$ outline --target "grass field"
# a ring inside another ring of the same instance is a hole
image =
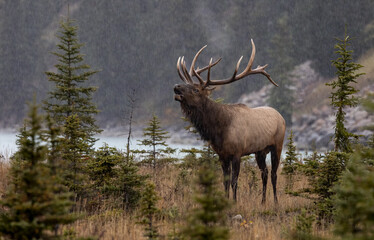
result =
[[[268,182],[267,201],[265,205],[261,204],[262,185],[259,171],[256,167],[257,181],[250,191],[250,185],[254,183],[247,166],[242,166],[239,181],[238,203],[231,202],[231,206],[227,214],[227,223],[229,227],[231,239],[243,240],[248,239],[285,239],[287,233],[294,224],[295,218],[302,208],[308,208],[312,204],[310,200],[285,194],[284,190],[285,184],[285,177],[278,172],[278,191],[279,205],[274,204],[270,178]],[[163,239],[174,239],[167,236],[182,229],[186,224],[185,220],[191,209],[195,207],[193,199],[194,177],[195,170],[191,170],[184,179],[184,181],[180,181],[180,169],[175,165],[168,165],[157,170],[155,174],[150,168],[144,167],[139,168],[142,174],[149,174],[155,185],[160,198],[157,206],[162,210],[156,221]],[[99,239],[125,239],[129,240],[144,239],[142,226],[135,223],[139,220],[136,218],[137,212],[136,208],[131,214],[120,209],[116,209],[112,207],[116,199],[105,199],[89,214],[82,212],[83,217],[70,226],[63,230],[75,231],[78,236],[95,236]],[[2,197],[8,183],[9,164],[5,162],[0,162],[0,193]],[[299,189],[307,186],[306,176],[297,176],[294,183],[294,189]],[[84,209],[90,204],[84,200],[80,204],[80,209]],[[239,213],[244,219],[240,221],[231,219]],[[316,229],[315,233],[323,236],[328,234]],[[218,183],[217,188],[223,191],[223,185]],[[218,168],[220,179],[222,174]]]

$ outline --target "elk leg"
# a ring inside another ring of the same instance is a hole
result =
[[[273,189],[274,199],[275,203],[278,203],[276,187],[277,181],[277,171],[280,161],[280,159],[281,147],[280,150],[276,147],[274,147],[271,151],[271,162],[272,166],[271,173],[271,178]]]
[[[226,197],[229,198],[230,180],[231,171],[231,167],[229,159],[224,159],[220,158],[220,160],[223,172],[224,177],[223,182],[225,189]]]
[[[267,187],[268,171],[266,164],[266,153],[264,152],[258,152],[254,155],[256,156],[256,161],[261,171],[261,175],[263,186],[262,200],[262,204],[264,204],[266,201],[266,191]]]
[[[240,170],[240,161],[241,161],[240,157],[233,157],[232,162],[232,180],[231,184],[233,192],[233,198],[236,203],[237,200],[237,183]]]

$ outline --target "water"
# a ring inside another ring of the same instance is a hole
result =
[[[2,155],[8,158],[10,156],[17,150],[16,141],[16,134],[18,134],[14,131],[6,130],[0,132],[0,155]]]
[[[17,132],[10,130],[2,130],[0,133],[0,154],[1,154],[8,158],[17,151],[16,138]],[[94,147],[97,149],[101,147],[106,143],[111,147],[114,147],[120,150],[126,150],[127,138],[128,137],[102,135],[96,136],[99,140],[95,143]],[[200,146],[184,144],[178,144],[171,142],[167,142],[170,148],[174,148],[178,150],[191,148],[193,147],[198,148],[202,148],[203,144],[202,142]],[[134,150],[149,150],[142,145],[138,145],[139,138],[132,138],[130,145],[130,148]],[[172,157],[183,157],[185,154],[178,151]]]
[[[0,133],[0,154],[8,158],[17,151],[16,138],[17,132],[9,130],[2,130]],[[114,147],[120,150],[125,151],[126,148],[127,138],[122,136],[116,136],[100,135],[96,137],[99,139],[94,146],[97,149],[101,147],[106,142],[110,147]],[[177,149],[177,150],[173,157],[180,158],[186,155],[184,153],[180,153],[180,149],[188,149],[193,147],[195,148],[202,149],[203,145],[203,142],[199,145],[177,144],[172,142],[166,142],[170,147]],[[139,138],[133,138],[130,144],[130,148],[134,150],[149,150],[142,145],[138,145]],[[302,158],[313,153],[309,151],[306,154],[306,152],[301,151],[299,153]],[[282,158],[285,159],[286,148],[284,148],[282,152]],[[270,153],[267,156],[267,161],[270,162]]]

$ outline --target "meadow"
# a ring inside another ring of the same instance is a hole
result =
[[[266,204],[261,204],[262,185],[259,171],[256,166],[247,161],[243,161],[239,181],[238,201],[234,203],[231,199],[229,209],[226,214],[228,226],[230,230],[230,239],[237,239],[241,240],[248,239],[286,239],[288,231],[295,226],[295,218],[303,208],[309,209],[313,204],[310,200],[300,197],[296,197],[285,193],[285,177],[281,173],[282,169],[278,169],[278,191],[279,205],[274,204],[270,180],[268,184]],[[148,174],[156,186],[156,191],[160,198],[157,205],[161,211],[158,215],[155,223],[158,227],[162,239],[180,239],[173,236],[187,225],[186,219],[192,208],[196,207],[194,200],[194,186],[196,167],[183,174],[178,164],[167,164],[154,170],[147,166],[141,166],[139,172],[144,175]],[[100,204],[92,206],[92,199],[79,201],[77,208],[82,217],[74,223],[63,228],[61,232],[75,232],[78,237],[94,237],[105,240],[123,239],[132,240],[144,239],[143,227],[138,224],[137,208],[130,212],[113,206],[117,200],[112,197],[105,199],[100,197]],[[3,195],[7,187],[9,179],[9,164],[6,160],[0,163],[0,194]],[[294,190],[305,188],[309,184],[305,175],[295,175]],[[222,174],[218,165],[216,170],[219,177],[217,189],[223,192]],[[321,236],[328,235],[328,231],[314,227],[314,233]],[[241,220],[233,219],[238,213],[242,216]],[[252,173],[254,169],[255,178]]]

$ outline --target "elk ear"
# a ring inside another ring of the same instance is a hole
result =
[[[210,96],[213,91],[214,90],[217,88],[213,87],[206,87],[205,90],[207,96]]]

